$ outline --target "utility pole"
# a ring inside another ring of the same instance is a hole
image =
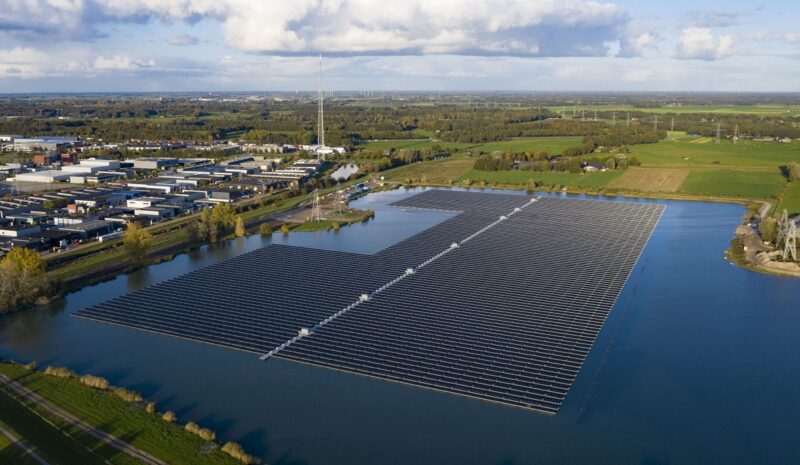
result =
[[[324,101],[322,86],[322,57],[320,54],[319,59],[319,66],[318,89],[318,134],[317,145],[321,147],[325,147],[324,132],[324,108],[323,99]],[[318,154],[318,160],[319,158],[319,152]]]
[[[657,131],[658,129],[658,116],[656,113],[654,121],[654,131]]]
[[[735,127],[735,132],[733,140],[733,144],[735,145],[737,143],[738,139],[738,124],[736,124]]]
[[[716,142],[717,144],[721,144],[721,138],[720,140],[721,134],[721,125],[718,121],[716,132]]]
[[[674,132],[674,117],[672,117],[671,120],[671,127],[670,131],[673,132]]]

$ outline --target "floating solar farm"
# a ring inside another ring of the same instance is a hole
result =
[[[397,207],[460,212],[451,218],[373,255],[338,252],[279,245],[271,245],[77,312],[74,316],[256,353],[264,359],[276,357],[548,413],[557,413],[617,298],[663,212],[664,205],[547,198],[430,189],[392,205]]]

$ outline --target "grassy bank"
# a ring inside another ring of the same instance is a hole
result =
[[[87,386],[74,377],[60,377],[48,375],[40,371],[29,370],[17,364],[1,362],[0,372],[24,385],[55,405],[76,416],[93,427],[111,434],[118,438],[171,464],[180,465],[210,464],[215,465],[239,465],[243,463],[222,452],[218,444],[202,439],[175,422],[165,421],[159,412],[153,411],[149,412],[144,401],[128,402],[117,395],[110,389],[100,389]],[[118,465],[139,463],[130,457],[111,447],[36,405],[20,401],[4,386],[0,391],[0,421],[10,424],[34,448],[54,464],[99,464],[107,462]]]

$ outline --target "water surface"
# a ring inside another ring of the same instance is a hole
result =
[[[36,360],[106,377],[113,383],[130,387],[177,413],[182,421],[195,421],[218,430],[223,440],[237,440],[272,464],[462,464],[597,463],[620,464],[797,463],[800,459],[800,399],[800,280],[763,275],[734,267],[723,260],[723,253],[744,210],[736,205],[670,201],[661,220],[559,413],[553,416],[284,361],[261,362],[255,355],[69,317],[69,313],[272,242],[370,254],[450,217],[450,213],[396,209],[386,205],[414,192],[397,191],[370,195],[355,202],[355,206],[376,210],[375,220],[331,232],[276,234],[269,238],[254,236],[196,250],[168,262],[80,290],[41,310],[22,313],[0,322],[0,355],[22,361]],[[265,264],[264,273],[281,273],[280,262]]]

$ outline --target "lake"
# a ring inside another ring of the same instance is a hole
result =
[[[374,193],[354,202],[355,207],[375,209],[375,219],[330,232],[276,234],[269,238],[252,236],[202,248],[168,262],[87,287],[41,309],[0,320],[0,357],[66,366],[78,372],[95,374],[140,392],[164,410],[174,410],[183,423],[190,420],[215,429],[223,440],[236,440],[271,464],[465,464],[594,463],[622,464],[795,463],[800,459],[800,398],[800,280],[759,274],[728,264],[722,256],[745,209],[738,205],[658,200],[668,206],[558,414],[553,416],[275,359],[263,363],[255,355],[69,317],[69,313],[272,242],[370,254],[452,216],[447,212],[400,210],[387,205],[418,190]],[[280,263],[265,264],[266,273],[280,273]]]

